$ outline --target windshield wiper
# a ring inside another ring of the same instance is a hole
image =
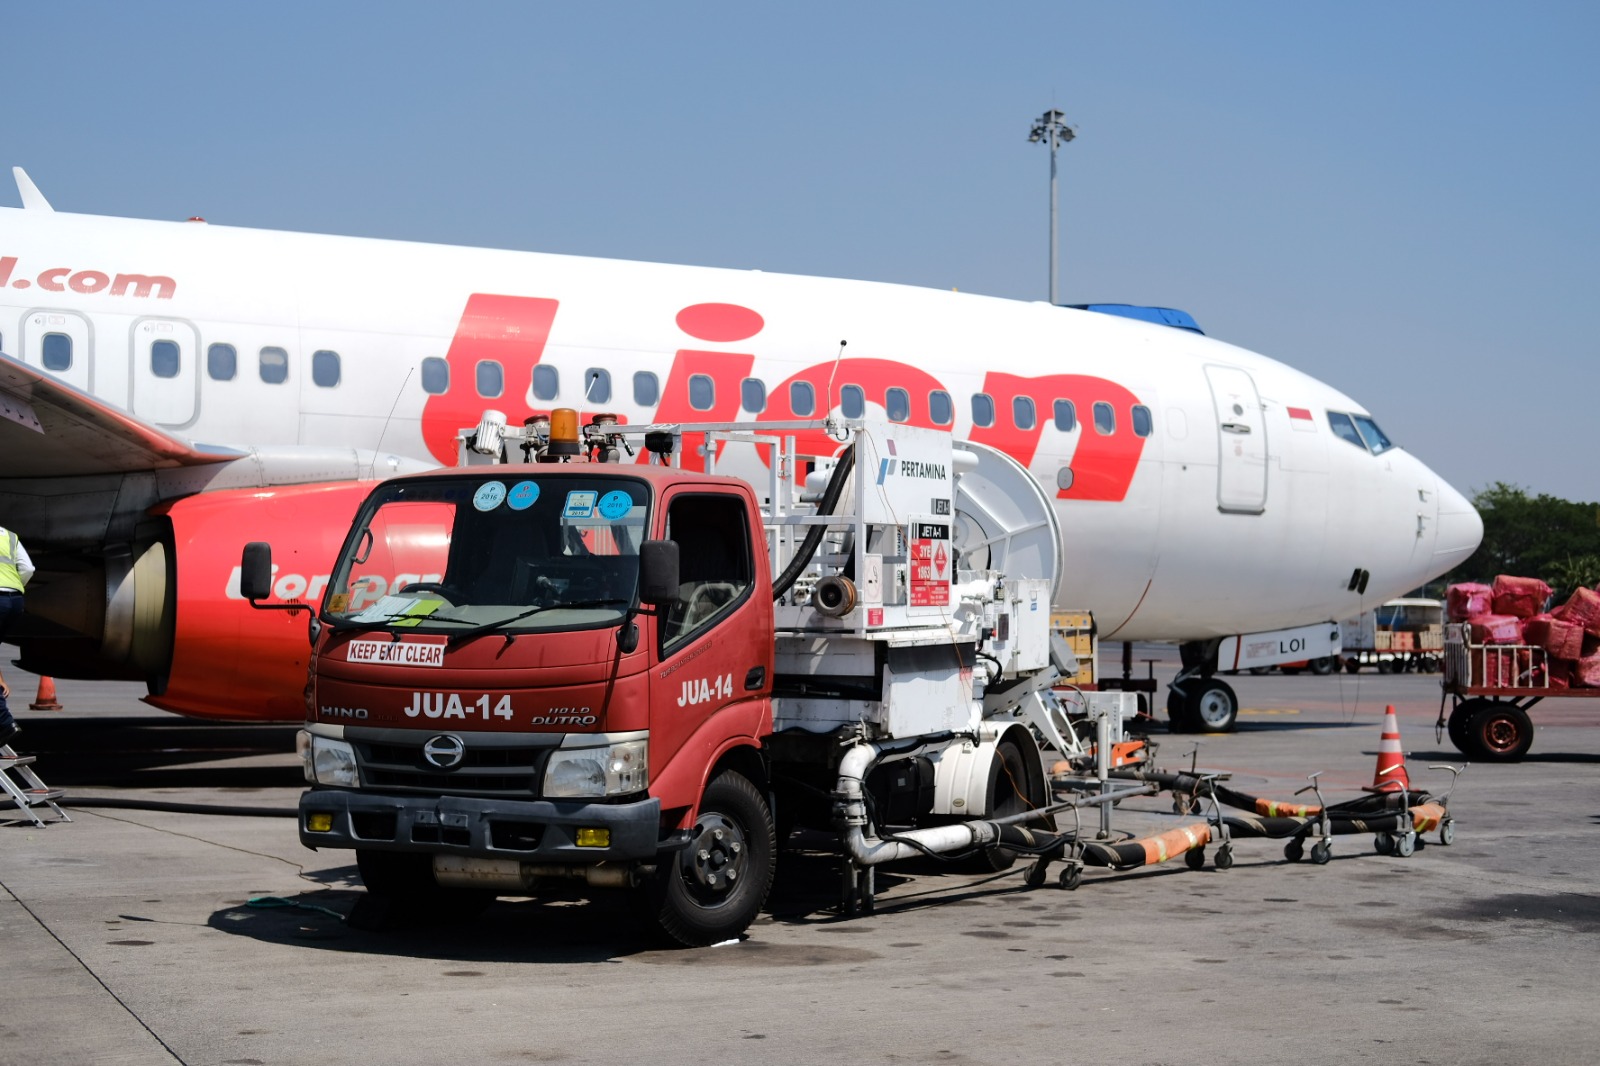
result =
[[[612,598],[581,601],[560,602],[536,606],[511,616],[478,625],[471,629],[451,634],[450,642],[492,631],[550,610],[571,609],[587,609],[604,607],[627,606],[631,601],[627,599]]]
[[[326,621],[326,625],[335,630],[353,628],[382,626],[392,622],[409,619],[414,620],[417,625],[425,624],[446,623],[461,625],[471,625],[478,624],[466,619],[435,615],[410,615],[402,613],[395,613],[371,620],[356,620],[349,618]],[[407,625],[406,629],[415,628]]]

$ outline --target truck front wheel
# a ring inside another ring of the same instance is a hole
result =
[[[652,915],[658,927],[670,938],[686,946],[706,946],[736,937],[746,930],[763,905],[773,879],[776,844],[773,822],[766,800],[749,780],[733,770],[722,771],[709,782],[702,799],[692,844],[659,865],[657,875],[647,887]]]

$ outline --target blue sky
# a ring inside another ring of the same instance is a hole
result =
[[[1600,7],[1580,3],[1444,4],[1121,3],[491,4],[352,3],[182,4],[6,4],[6,164],[23,165],[58,209],[222,223],[865,278],[1040,300],[1047,295],[1048,149],[1026,141],[1031,120],[1054,104],[1079,131],[1061,157],[1062,300],[1149,302],[1189,309],[1211,335],[1269,354],[1332,383],[1367,404],[1390,434],[1465,491],[1502,480],[1573,499],[1600,500],[1595,460],[1600,382],[1592,290],[1600,276],[1595,119],[1600,113]]]

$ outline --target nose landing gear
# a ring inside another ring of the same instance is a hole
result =
[[[1237,727],[1238,697],[1228,684],[1215,677],[1187,676],[1181,674],[1172,684],[1167,703],[1168,717],[1174,732],[1231,732]]]

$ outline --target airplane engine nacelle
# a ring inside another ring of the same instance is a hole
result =
[[[284,721],[304,720],[308,649],[308,613],[254,610],[239,592],[239,564],[243,544],[257,539],[272,543],[276,563],[269,602],[303,602],[315,608],[328,581],[330,568],[357,509],[374,483],[348,481],[306,485],[222,490],[192,495],[154,509],[140,525],[132,544],[107,546],[97,561],[78,570],[56,569],[29,585],[28,612],[54,627],[21,640],[23,668],[61,678],[144,680],[150,692],[145,701],[164,710],[202,718]]]
[[[176,581],[168,597],[174,604],[170,663],[164,690],[152,692],[145,701],[164,710],[196,717],[266,721],[304,720],[311,616],[305,612],[257,610],[242,597],[239,586],[241,553],[246,542],[265,541],[272,545],[274,565],[270,603],[303,602],[315,610],[329,579],[331,567],[359,505],[373,486],[370,481],[211,492],[185,498],[162,508],[170,522]]]

